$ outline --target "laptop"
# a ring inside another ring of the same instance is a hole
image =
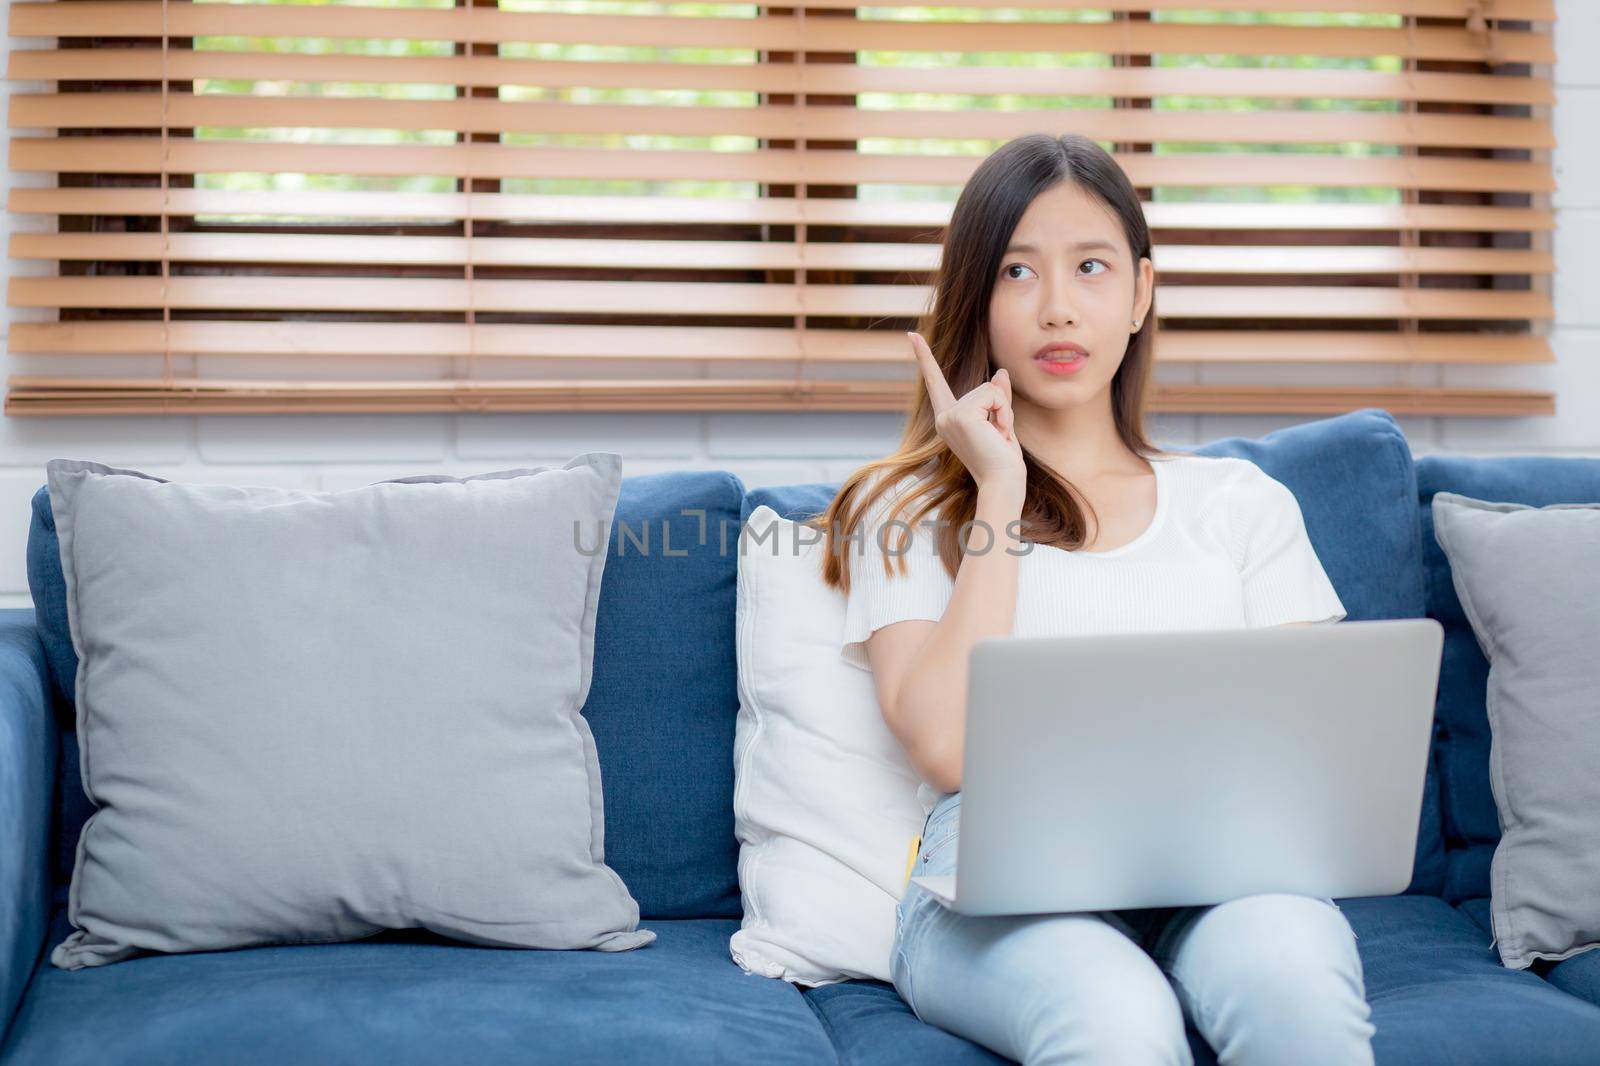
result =
[[[1037,638],[984,638],[973,646],[970,663],[957,868],[954,874],[912,878],[958,913],[982,916],[1213,904],[1255,893],[1282,892],[1333,898],[1402,893],[1411,881],[1442,651],[1443,628],[1436,620],[1411,618],[1293,626]]]

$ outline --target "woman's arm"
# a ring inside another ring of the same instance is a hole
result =
[[[943,793],[958,791],[961,786],[969,657],[975,643],[981,638],[1011,635],[1014,626],[1021,540],[1013,532],[1024,502],[1017,492],[979,486],[975,517],[949,603],[938,622],[913,618],[881,627],[867,639],[866,649],[884,719],[923,779]]]

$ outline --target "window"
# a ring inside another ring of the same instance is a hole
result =
[[[47,46],[11,52],[13,166],[39,186],[13,189],[12,307],[33,309],[10,329],[10,349],[29,365],[8,383],[7,414],[548,410],[904,410],[918,379],[902,334],[925,308],[941,230],[964,179],[987,152],[1024,131],[1085,132],[1115,153],[1142,193],[1156,242],[1158,338],[1155,411],[1331,414],[1372,405],[1400,414],[1552,414],[1554,396],[1536,390],[1439,388],[1442,365],[1549,362],[1551,0],[1499,0],[1486,20],[1473,0],[1398,0],[1383,11],[1327,15],[1317,0],[1266,0],[1205,10],[1192,3],[872,6],[517,0],[371,0],[343,3],[53,0],[12,4],[10,32]]]

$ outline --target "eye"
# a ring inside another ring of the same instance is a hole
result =
[[[1003,268],[1003,273],[1015,280],[1014,276],[1010,274],[1010,271],[1015,268],[1032,271],[1030,270],[1032,269],[1021,263],[1011,263]]]
[[[1109,268],[1102,260],[1094,259],[1090,259],[1083,261],[1089,263],[1098,263],[1104,267]]]

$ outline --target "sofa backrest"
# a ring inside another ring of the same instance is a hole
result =
[[[730,473],[685,471],[623,478],[598,610],[592,688],[583,710],[595,736],[605,796],[605,856],[639,901],[642,918],[737,917],[741,914],[732,808],[734,732],[738,708],[735,627],[738,537],[744,517],[763,502],[786,516],[818,513],[839,488],[834,482],[751,490]],[[1249,438],[1233,437],[1210,442],[1196,452],[1249,458],[1294,491],[1301,504],[1310,537],[1352,619],[1419,617],[1424,611],[1415,471],[1404,435],[1388,412],[1370,408]],[[65,597],[47,490],[36,495],[28,548],[30,579],[64,729],[72,726],[70,695],[77,665],[66,626]],[[92,809],[82,794],[75,735],[63,737],[56,856],[58,898],[64,900],[80,828]],[[1444,880],[1438,787],[1431,769],[1424,793],[1412,892],[1438,893]]]
[[[1474,498],[1539,506],[1600,501],[1600,459],[1539,456],[1466,457],[1462,456],[1423,456],[1417,460],[1418,499],[1426,580],[1428,614],[1445,626],[1443,662],[1435,722],[1443,827],[1446,849],[1446,876],[1441,895],[1452,902],[1490,896],[1490,864],[1501,834],[1489,773],[1491,734],[1486,707],[1488,664],[1460,604],[1449,563],[1434,534],[1432,499],[1437,492],[1447,491]]]

